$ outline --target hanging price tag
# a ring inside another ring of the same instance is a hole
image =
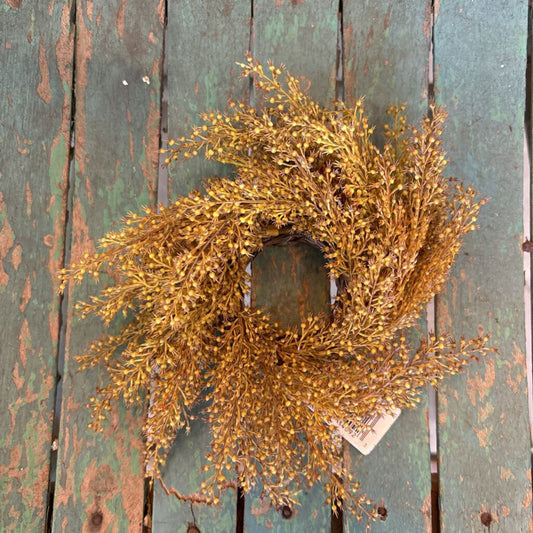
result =
[[[401,413],[401,409],[396,409],[390,414],[379,413],[374,415],[369,415],[362,420],[365,427],[361,428],[357,428],[352,424],[336,420],[332,420],[331,424],[335,426],[339,434],[353,446],[364,455],[368,455],[381,440]]]

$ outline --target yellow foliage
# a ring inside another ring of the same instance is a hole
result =
[[[227,112],[208,112],[189,137],[168,142],[167,162],[200,154],[236,166],[236,179],[214,179],[207,182],[204,193],[194,191],[157,213],[147,208],[143,217],[130,213],[122,230],[108,234],[101,240],[99,253],[85,258],[61,273],[63,289],[67,281],[112,271],[118,281],[78,307],[83,316],[93,312],[107,324],[119,313],[131,311],[134,318],[118,333],[94,342],[79,359],[82,369],[99,363],[107,366],[109,382],[91,401],[94,412],[93,427],[98,429],[112,401],[140,402],[148,393],[152,401],[145,427],[147,463],[153,463],[155,476],[178,430],[188,427],[192,408],[201,404],[212,431],[212,449],[207,458],[211,475],[200,491],[214,503],[235,475],[245,492],[260,483],[275,505],[294,505],[298,491],[327,476],[328,500],[335,508],[342,503],[357,515],[375,516],[348,471],[344,472],[329,420],[344,420],[362,428],[368,413],[415,406],[424,387],[460,370],[472,358],[487,351],[485,337],[456,342],[447,335],[429,338],[413,351],[401,331],[414,324],[426,304],[443,286],[464,234],[471,231],[480,206],[474,190],[442,175],[446,162],[440,139],[445,113],[437,108],[415,128],[407,127],[403,108],[391,107],[384,149],[376,148],[361,100],[352,109],[339,102],[326,110],[303,93],[296,78],[271,65],[267,71],[251,60],[241,65],[244,76],[252,75],[264,96],[260,110],[234,101]],[[329,273],[341,287],[329,316],[305,317],[298,329],[282,331],[261,311],[242,305],[249,281],[246,264],[275,238],[301,238],[323,251]]]

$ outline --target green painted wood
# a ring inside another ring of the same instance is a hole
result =
[[[278,65],[284,63],[289,71],[301,79],[303,88],[310,84],[310,96],[325,105],[335,97],[337,36],[338,28],[338,0],[299,0],[276,0],[275,4],[259,0],[254,0],[254,34],[253,53],[255,58],[264,63],[271,59]]]
[[[203,2],[169,2],[166,40],[168,56],[168,129],[170,138],[176,138],[189,133],[193,124],[198,123],[198,114],[212,108],[225,109],[229,98],[246,100],[248,85],[245,80],[239,81],[239,67],[235,66],[236,61],[242,62],[249,47],[250,27],[250,3],[237,0],[218,1],[210,0]],[[231,531],[235,529],[236,495],[232,489],[228,489],[222,497],[220,506],[194,505],[193,512],[189,503],[180,501],[173,496],[167,496],[157,482],[154,488],[153,521],[153,533],[186,532],[189,523],[196,522],[202,532],[217,531]],[[191,432],[188,436],[183,432],[179,433],[169,455],[163,474],[165,484],[186,495],[197,492],[206,474],[201,471],[211,438],[208,426],[201,420],[193,422]],[[202,180],[213,175],[225,175],[231,172],[231,168],[205,160],[201,156],[186,162],[179,162],[170,170],[169,191],[170,200],[180,195],[186,195],[190,189],[200,187]]]
[[[522,257],[521,252],[522,233],[523,141],[527,20],[527,2],[497,0],[489,7],[478,2],[438,2],[435,30],[436,93],[438,102],[448,106],[449,116],[445,137],[449,160],[448,172],[475,186],[482,195],[491,198],[479,216],[480,229],[469,235],[451,276],[448,292],[437,300],[437,317],[439,330],[450,330],[457,334],[475,335],[482,328],[492,334],[491,344],[499,349],[499,353],[469,367],[466,373],[445,382],[439,390],[439,428],[442,531],[489,531],[481,519],[487,523],[489,512],[492,522],[490,531],[521,532],[531,531],[531,459],[527,409]]]
[[[352,104],[360,97],[365,96],[365,108],[371,122],[378,127],[376,139],[380,139],[379,128],[387,119],[386,110],[390,103],[398,104],[407,103],[409,121],[417,123],[427,111],[428,66],[431,25],[429,2],[378,0],[344,0],[343,14],[345,67],[344,80],[346,102]],[[403,531],[431,531],[431,478],[427,420],[427,405],[425,401],[414,411],[404,411],[376,448],[366,457],[350,446],[347,460],[352,462],[352,470],[357,480],[361,482],[360,490],[372,500],[387,510],[387,519],[373,524],[372,531],[394,532]],[[348,515],[345,520],[345,531],[364,531],[366,522],[359,523]],[[412,331],[413,344],[424,334],[424,326],[421,322],[421,331]]]
[[[335,85],[338,13],[338,1],[308,0],[303,2],[279,1],[275,2],[254,1],[254,37],[253,52],[255,57],[264,64],[271,58],[277,65],[284,63],[294,75],[303,78],[302,83],[311,82],[310,95],[324,105],[335,97]],[[284,326],[299,325],[300,318],[312,313],[329,312],[329,282],[321,254],[309,246],[293,245],[285,248],[271,248],[266,250],[255,259],[252,268],[252,303],[270,312],[272,319]],[[303,531],[324,532],[330,530],[330,508],[325,505],[326,495],[321,485],[315,485],[311,490],[302,492],[299,499],[301,505],[294,510],[290,519],[284,519],[279,511],[269,506],[269,502],[262,499],[260,487],[246,496],[245,531],[252,533],[271,531],[299,532]]]
[[[189,134],[193,125],[199,123],[199,114],[210,109],[225,110],[230,99],[248,101],[248,83],[240,78],[241,69],[235,62],[243,62],[249,49],[250,35],[250,4],[241,0],[208,0],[201,2],[169,2],[168,9],[167,43],[168,77],[168,129],[169,139]],[[191,189],[199,188],[203,180],[214,175],[223,176],[231,174],[231,167],[212,161],[208,161],[201,156],[177,164],[176,168],[169,171],[169,198],[187,195]]]
[[[268,312],[273,322],[277,322],[283,328],[300,326],[301,319],[306,316],[329,312],[330,300],[330,285],[323,257],[319,250],[305,244],[293,244],[281,247],[268,247],[252,262],[252,306],[260,308]]]
[[[431,1],[393,0],[344,0],[344,12],[343,16],[345,59],[344,85],[347,102],[354,102],[358,97],[365,96],[365,107],[370,117],[378,125],[386,120],[386,111],[390,103],[398,104],[407,103],[409,120],[417,121],[427,112],[428,102],[428,83],[429,53],[431,33]]]
[[[94,251],[98,240],[106,232],[120,226],[120,219],[131,210],[139,212],[141,205],[154,203],[157,177],[160,95],[159,81],[162,52],[163,20],[154,5],[138,0],[96,3],[86,0],[78,0],[76,16],[76,53],[75,178],[72,215],[72,261]],[[104,372],[79,372],[73,357],[87,348],[89,342],[103,331],[103,325],[97,320],[82,321],[72,316],[73,302],[96,292],[97,287],[89,282],[69,292],[70,301],[67,334],[58,466],[53,531],[142,531],[144,488],[143,444],[140,432],[143,421],[143,408],[127,409],[121,405],[116,406],[103,433],[98,435],[86,427],[91,418],[86,403],[98,385],[105,382]]]
[[[8,1],[0,3],[0,188],[0,361],[0,387],[2,391],[0,454],[0,491],[3,496],[0,531],[44,531],[50,458],[59,320],[59,300],[55,275],[62,262],[64,226],[64,192],[68,178],[68,153],[72,73],[73,35],[69,24],[70,6],[68,1],[58,1],[54,4],[29,2]]]

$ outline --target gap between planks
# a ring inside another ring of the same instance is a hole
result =
[[[44,529],[45,533],[51,533],[52,529],[55,504],[55,491],[57,470],[59,437],[63,387],[62,388],[65,358],[68,307],[69,303],[69,288],[59,295],[59,325],[57,343],[55,387],[52,426],[52,435],[47,496],[45,522]],[[70,10],[70,32],[73,36],[70,106],[70,124],[68,152],[66,156],[68,160],[68,175],[67,186],[64,192],[65,204],[65,222],[63,234],[62,268],[66,268],[70,262],[73,224],[73,198],[75,178],[75,125],[76,103],[75,95],[76,83],[76,41],[77,37],[76,24],[76,2],[72,2]]]

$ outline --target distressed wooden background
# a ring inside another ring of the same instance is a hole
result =
[[[447,106],[450,116],[445,135],[450,171],[491,199],[479,219],[481,229],[468,237],[445,292],[435,300],[435,320],[427,326],[468,335],[488,330],[499,353],[471,366],[465,374],[448,379],[437,393],[438,418],[431,441],[439,440],[432,469],[428,406],[403,414],[372,454],[365,458],[346,445],[346,456],[367,494],[387,512],[371,530],[385,532],[532,532],[531,452],[526,361],[530,355],[529,256],[524,260],[521,245],[530,234],[528,166],[524,159],[524,133],[530,141],[529,101],[527,77],[528,0],[301,0],[0,0],[0,358],[1,436],[0,485],[4,503],[0,515],[0,531],[109,532],[185,532],[194,521],[201,532],[356,532],[365,528],[347,516],[333,522],[319,486],[301,496],[301,504],[288,519],[260,499],[260,489],[239,501],[230,491],[219,508],[192,507],[164,494],[157,484],[152,495],[145,487],[142,463],[141,412],[117,407],[103,435],[90,432],[85,402],[99,382],[99,372],[79,374],[73,358],[102,327],[97,321],[80,324],[72,314],[72,302],[90,289],[84,285],[62,298],[57,293],[56,272],[63,264],[95,249],[96,241],[129,211],[185,193],[210,174],[230,171],[199,160],[174,168],[167,177],[158,166],[158,148],[167,135],[181,136],[204,108],[224,107],[229,97],[251,98],[249,85],[238,81],[235,64],[248,51],[263,62],[270,58],[312,81],[311,94],[324,103],[337,96],[351,102],[363,94],[373,122],[381,123],[388,102],[409,102],[409,117],[416,122],[427,109],[430,97]],[[253,302],[287,323],[329,304],[329,287],[315,250],[291,247],[267,251],[253,264]],[[165,472],[165,480],[186,494],[199,486],[202,455],[209,441],[208,428],[198,423],[187,438],[178,436]]]

